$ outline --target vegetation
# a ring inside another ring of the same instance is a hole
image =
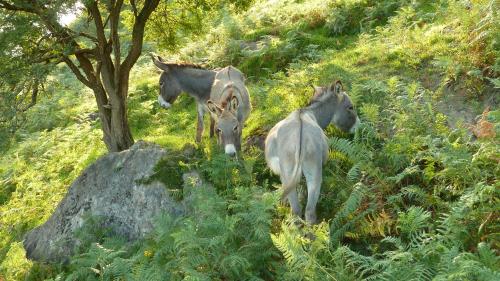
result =
[[[146,35],[146,47],[172,59],[203,63],[209,67],[235,65],[247,75],[253,110],[244,132],[244,160],[234,161],[222,154],[207,136],[199,146],[194,143],[196,113],[193,99],[182,96],[171,110],[162,110],[156,102],[158,88],[155,69],[147,56],[141,56],[131,72],[128,102],[128,121],[134,138],[155,142],[174,152],[174,160],[161,161],[158,172],[175,169],[168,177],[159,177],[171,191],[191,201],[193,215],[175,219],[165,216],[157,218],[156,230],[145,239],[131,244],[96,229],[91,222],[81,232],[83,244],[68,265],[48,265],[25,260],[21,242],[24,234],[47,219],[79,173],[106,151],[99,124],[93,116],[97,109],[92,94],[79,85],[68,70],[55,65],[46,76],[46,95],[27,111],[15,131],[2,131],[0,170],[0,279],[11,280],[500,280],[499,235],[499,126],[498,95],[500,87],[500,35],[499,2],[494,0],[461,1],[349,0],[335,1],[315,0],[305,1],[288,0],[284,1],[234,1],[230,4],[217,2],[209,23],[191,26],[198,32],[173,44],[165,44],[168,36],[159,44]],[[334,79],[342,79],[364,123],[353,136],[344,135],[334,128],[327,128],[331,151],[324,173],[318,212],[321,224],[298,227],[287,206],[278,202],[279,179],[267,170],[261,150],[253,146],[277,122],[293,110],[305,105],[312,94],[309,84],[324,85]],[[182,170],[198,169],[213,188],[177,189]]]
[[[146,23],[151,14],[158,6],[159,0],[144,1],[140,7],[136,1],[130,1],[130,7],[124,7],[123,0],[103,2],[96,1],[86,1],[82,2],[85,11],[88,15],[87,22],[72,29],[66,27],[59,22],[57,13],[67,11],[77,5],[77,1],[42,1],[38,2],[18,1],[0,1],[0,7],[2,11],[2,23],[8,27],[5,32],[7,39],[3,44],[17,51],[4,52],[5,60],[20,60],[30,68],[36,68],[38,64],[45,64],[41,67],[47,68],[51,64],[64,62],[79,81],[93,91],[97,103],[106,145],[110,151],[120,151],[131,146],[133,141],[127,121],[126,100],[127,96],[130,71],[141,54]],[[122,49],[120,42],[120,29],[122,9],[130,10],[132,26],[132,35],[127,49]],[[26,83],[22,80],[34,81],[27,87],[33,89],[32,100],[36,101],[37,92],[41,86],[40,80],[45,79],[46,73],[32,71],[24,73],[26,77],[20,81],[8,81],[15,86]],[[11,74],[13,69],[7,69]],[[88,24],[93,21],[92,25]]]

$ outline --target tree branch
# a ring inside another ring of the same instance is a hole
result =
[[[159,0],[145,0],[144,5],[139,14],[136,16],[133,28],[132,35],[132,42],[131,47],[121,67],[120,72],[120,77],[124,77],[128,78],[129,73],[132,67],[140,56],[143,44],[144,31],[146,22],[150,16],[153,11],[155,10],[159,3]]]
[[[114,67],[115,65],[114,74],[114,80],[117,81],[119,80],[119,75],[121,59],[121,55],[119,35],[118,36],[119,24],[120,14],[123,3],[123,0],[117,0],[114,6],[111,0],[111,6],[107,7],[109,8],[110,21],[111,37],[114,55]]]
[[[97,3],[97,1],[92,1],[88,7],[87,8],[90,14],[94,21],[95,27],[96,25],[96,33],[98,41],[98,42],[102,47],[106,46],[106,38],[105,34],[104,27],[99,9]]]
[[[64,56],[63,59],[63,60],[66,64],[71,70],[75,75],[79,81],[80,81],[88,87],[93,89],[92,85],[88,79],[83,76],[83,75],[78,68],[69,57]]]
[[[38,39],[36,43],[34,44],[38,47],[40,47],[40,46],[45,39],[49,39],[50,38],[50,34],[46,34],[44,35]]]
[[[36,78],[33,85],[32,86],[31,100],[30,103],[23,108],[19,109],[20,112],[24,112],[28,110],[28,109],[32,107],[36,104],[39,91],[39,82]]]
[[[74,36],[77,37],[83,37],[87,38],[96,43],[98,42],[98,41],[97,37],[94,36],[84,32],[76,32],[70,29],[66,28],[68,32],[73,33]]]
[[[0,0],[0,8],[1,8],[12,11],[21,11],[31,13],[36,13],[35,9],[34,9],[30,6],[17,6],[7,2],[8,1]]]
[[[109,21],[110,17],[109,13],[105,20],[103,24],[103,25],[105,29]]]
[[[103,84],[105,89],[108,94],[112,94],[115,87],[114,75],[115,67],[111,58],[111,54],[112,50],[111,45],[111,40],[108,42],[105,35],[105,26],[102,21],[101,13],[98,6],[97,1],[93,1],[86,7],[94,20],[98,42],[98,49],[102,64],[101,69],[101,74],[103,77]],[[110,17],[109,14],[106,21],[107,23]]]
[[[137,8],[136,3],[134,0],[130,0],[130,4],[135,17],[138,17],[138,12]]]
[[[60,59],[65,56],[67,57],[71,55],[85,54],[95,58],[97,57],[97,49],[95,48],[91,49],[89,48],[86,48],[82,49],[76,49],[70,52],[66,52],[63,54],[59,53],[46,55],[30,61],[33,63],[36,63],[49,62],[56,59]],[[51,52],[48,50],[40,50],[40,53],[46,53]]]

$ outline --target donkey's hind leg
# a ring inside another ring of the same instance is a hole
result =
[[[297,188],[294,188],[288,195],[287,197],[290,204],[291,209],[293,214],[298,217],[301,217],[302,213],[302,211],[298,197],[298,195]]]
[[[197,108],[198,118],[197,123],[196,142],[199,143],[201,142],[202,136],[204,130],[203,117],[205,109],[204,110],[204,105],[200,103],[198,103]]]
[[[322,167],[321,163],[309,163],[305,162],[303,166],[304,175],[306,179],[308,196],[307,197],[307,201],[305,215],[305,219],[307,223],[311,224],[315,224],[317,220],[316,210],[316,206],[319,198],[322,181]]]
[[[284,193],[289,192],[286,196],[290,204],[291,209],[293,214],[299,217],[302,215],[302,210],[299,202],[297,190],[297,186],[299,185],[302,173],[299,167],[297,171],[295,165],[299,165],[299,163],[295,163],[294,159],[295,155],[288,153],[283,153],[279,159],[279,163],[280,177]]]

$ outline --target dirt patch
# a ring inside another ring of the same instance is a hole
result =
[[[493,110],[498,107],[499,102],[498,97],[498,90],[493,88],[487,88],[481,96],[477,98],[472,98],[467,94],[465,89],[461,88],[458,89],[454,88],[445,88],[443,94],[443,100],[437,103],[437,109],[448,117],[448,126],[451,128],[457,128],[461,124],[467,124],[471,125],[476,124],[482,113],[488,108]]]
[[[453,83],[443,87],[442,84],[442,75],[438,73],[425,73],[419,79],[423,87],[434,92],[442,92],[436,105],[437,110],[447,116],[448,126],[453,129],[458,127],[462,124],[472,128],[472,125],[476,125],[480,118],[482,113],[487,109],[494,110],[498,108],[500,91],[490,86],[486,86],[483,91],[479,96],[472,96],[468,93],[467,88],[459,83]]]

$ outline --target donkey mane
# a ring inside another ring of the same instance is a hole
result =
[[[228,104],[231,100],[233,96],[233,92],[229,92],[231,93],[222,101],[221,102],[221,108],[226,109],[227,109]]]
[[[192,63],[186,62],[174,62],[170,63],[163,63],[168,66],[179,67],[185,68],[187,67],[199,69],[206,69],[206,68],[200,65]]]
[[[315,105],[319,103],[321,103],[332,97],[332,94],[329,93],[328,87],[331,87],[329,86],[325,86],[323,87],[317,87],[322,89],[322,91],[318,93],[314,94],[314,96],[312,97],[307,105],[307,107]],[[334,82],[335,85],[340,84],[342,88],[342,84],[340,80],[338,80]],[[343,97],[343,95],[342,95],[340,100],[342,101]],[[316,89],[317,88],[313,86],[313,88],[315,88]]]
[[[331,93],[330,95],[326,89],[320,93],[315,95],[312,97],[307,105],[308,107],[311,106],[318,104],[323,102],[332,96]]]

